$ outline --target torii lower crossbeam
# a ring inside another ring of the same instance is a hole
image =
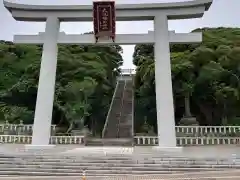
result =
[[[116,36],[115,43],[114,43],[110,40],[103,40],[98,42],[97,44],[118,44],[122,45],[143,44],[152,44],[155,42],[154,37],[154,32],[150,30],[148,34],[117,34]],[[58,40],[57,43],[60,44],[77,44],[88,45],[93,44],[95,43],[95,39],[94,35],[90,34],[77,35],[75,34],[65,34],[64,32],[60,32],[58,36]],[[202,34],[201,32],[189,33],[176,33],[173,31],[169,31],[169,42],[172,44],[181,44],[198,43],[202,41]],[[44,42],[44,37],[45,33],[40,33],[37,35],[15,35],[14,38],[14,43],[25,44],[43,44]]]

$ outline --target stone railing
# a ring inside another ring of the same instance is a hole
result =
[[[177,137],[239,137],[240,135],[240,126],[176,126],[176,133]]]
[[[177,126],[176,129],[177,139],[177,143],[179,146],[202,145],[223,145],[240,144],[240,126]],[[58,136],[51,136],[50,143],[53,144],[84,144],[84,136],[56,135]],[[0,143],[23,144],[30,144],[32,139],[32,135],[0,135]],[[136,135],[134,138],[135,145],[143,146],[156,145],[158,144],[158,140],[157,136]],[[32,125],[24,125],[27,127]],[[13,127],[15,126],[10,126]]]
[[[18,124],[11,124],[6,121],[4,124],[0,124],[0,135],[32,135],[32,133],[33,125],[31,124],[24,124],[21,122]],[[51,128],[52,134],[54,134],[56,129],[56,125],[52,125],[52,130]]]
[[[179,146],[200,145],[222,145],[239,144],[240,140],[240,126],[176,126],[176,129],[177,143]],[[155,136],[151,136],[139,135],[141,136],[136,136],[134,137],[134,141],[136,145],[157,145],[158,143],[158,138]]]
[[[135,69],[121,69],[121,70],[120,74],[123,75],[132,75],[136,73]]]
[[[24,135],[0,135],[0,143],[9,144],[31,144],[32,138],[32,136]],[[84,136],[51,136],[50,140],[50,144],[84,144]]]
[[[212,145],[229,145],[240,144],[240,137],[177,137],[177,145],[180,146],[186,146]],[[135,145],[142,146],[150,146],[158,145],[158,138],[153,136],[135,136],[134,139]]]
[[[227,145],[240,144],[240,137],[177,137],[177,144],[180,146],[185,146],[204,145]],[[0,135],[0,143],[9,144],[31,144],[32,138],[32,136],[22,135]],[[71,144],[84,144],[84,136],[51,136],[50,143],[51,144],[66,144],[64,145]],[[158,138],[153,136],[135,136],[134,139],[135,145],[142,146],[153,146],[158,144]]]

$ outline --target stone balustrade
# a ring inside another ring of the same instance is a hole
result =
[[[181,146],[200,145],[222,145],[239,144],[240,142],[240,126],[176,126],[177,145]],[[158,139],[156,136],[152,136],[138,135],[140,136],[135,136],[134,141],[136,145],[157,145],[158,143]]]
[[[52,136],[50,140],[50,143],[53,144],[84,144],[84,136]]]
[[[24,124],[21,122],[18,124],[12,124],[8,123],[8,122],[7,120],[4,124],[0,124],[0,135],[32,135],[32,133],[33,125],[31,124]],[[56,134],[55,133],[56,127],[56,125],[52,125],[52,135]]]
[[[32,136],[26,135],[0,135],[0,143],[9,144],[31,144],[32,138]],[[84,136],[51,136],[50,143],[51,144],[84,144]]]
[[[203,145],[228,145],[239,144],[240,142],[240,137],[177,137],[177,144],[180,146],[184,146]],[[31,144],[32,136],[24,135],[0,135],[0,143],[9,144]],[[66,144],[64,145],[71,144],[84,144],[84,136],[51,136],[50,143],[51,144]],[[136,136],[134,137],[135,145],[143,146],[156,145],[157,145],[158,141],[157,137],[153,136]]]
[[[176,133],[177,137],[210,137],[208,136],[215,137],[236,137],[240,136],[240,126],[176,126]]]
[[[239,144],[240,140],[240,137],[177,137],[177,145],[180,146],[187,146],[212,145],[230,145]],[[153,136],[135,136],[134,139],[135,144],[141,146],[157,145],[158,143],[158,138]]]
[[[123,75],[131,75],[135,74],[135,69],[121,69],[121,70],[120,74]]]
[[[178,146],[202,145],[223,145],[240,144],[240,126],[176,126],[177,142]],[[31,134],[21,134],[15,133],[17,134],[0,134],[0,143],[24,144],[30,144],[32,139]],[[84,144],[84,136],[74,136],[61,134],[57,135],[51,136],[50,143],[53,144]],[[135,144],[142,146],[157,145],[158,143],[158,139],[156,136],[140,135],[135,135],[134,140]],[[7,129],[15,132],[19,129],[19,124],[8,124]],[[32,125],[21,125],[23,132],[28,132],[32,130]],[[6,128],[6,125],[0,125],[0,129],[4,132],[4,128]],[[52,129],[54,129],[57,127],[53,124]]]

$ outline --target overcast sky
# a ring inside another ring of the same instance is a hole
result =
[[[222,26],[227,27],[240,27],[240,0],[213,0],[214,2],[211,7],[209,11],[205,13],[204,17],[201,19],[184,20],[176,21],[169,21],[169,29],[178,32],[188,32],[196,28],[209,27],[218,27]],[[13,40],[13,34],[35,34],[44,31],[44,23],[15,22],[10,13],[5,9],[2,2],[4,0],[0,0],[0,40]],[[139,21],[137,22],[117,22],[117,33],[147,33],[148,30],[153,30],[153,21],[147,21],[143,22]],[[69,34],[70,33],[78,34],[86,32],[92,31],[93,29],[92,23],[61,23],[61,31],[64,31]],[[26,0],[10,0],[8,1],[29,4],[27,3],[36,4],[91,4],[93,0]],[[133,67],[132,62],[132,57],[134,46],[123,46],[124,52],[123,56],[124,60],[124,68],[129,68]],[[152,3],[184,1],[185,0],[116,0],[116,4],[129,3]]]

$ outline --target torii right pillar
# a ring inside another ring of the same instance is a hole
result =
[[[155,61],[155,74],[156,96],[157,122],[158,130],[158,143],[159,145],[155,148],[159,148],[159,150],[165,150],[169,151],[178,149],[176,143],[175,121],[174,112],[173,92],[172,87],[171,69],[170,52],[169,37],[168,24],[168,19],[166,15],[162,15],[155,16],[154,23],[154,33],[155,43],[154,47]]]

